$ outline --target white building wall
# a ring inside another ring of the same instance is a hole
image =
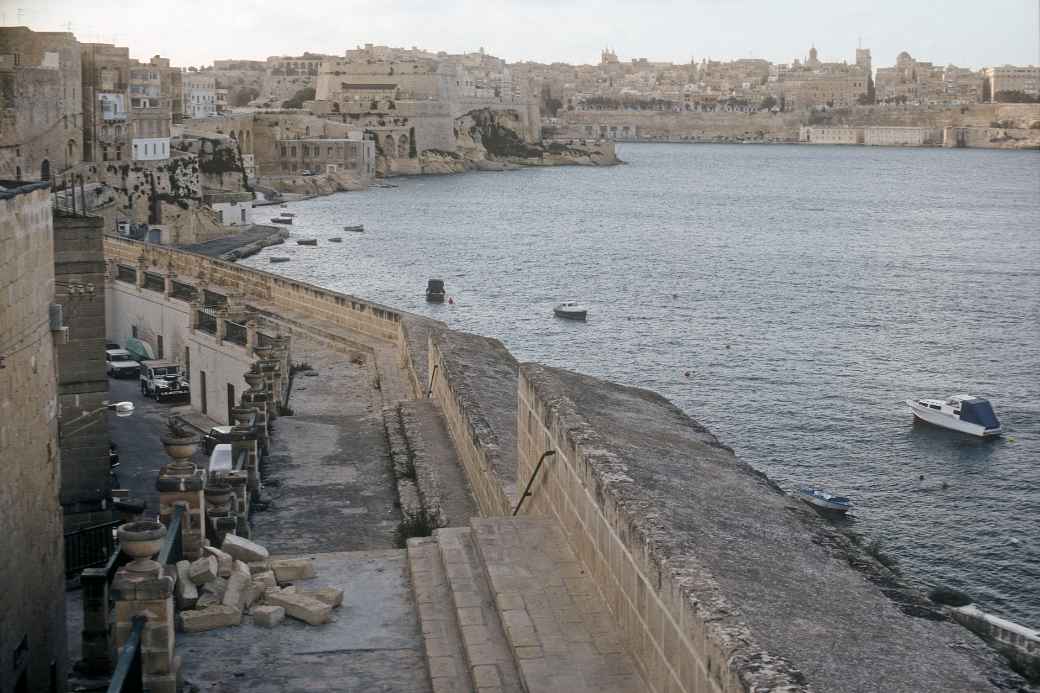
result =
[[[253,221],[253,211],[252,202],[222,202],[220,203],[213,203],[210,205],[213,210],[219,214],[221,223],[225,225],[234,226],[252,225]]]
[[[202,381],[205,380],[205,413],[220,424],[228,424],[228,384],[234,388],[234,396],[237,400],[248,387],[242,375],[251,367],[254,360],[244,347],[228,342],[218,343],[216,338],[200,331],[192,332],[190,328],[190,303],[120,281],[111,281],[106,290],[106,333],[109,340],[124,345],[136,328],[137,338],[148,343],[157,351],[157,336],[163,336],[164,359],[174,361],[184,366],[186,361],[191,385],[191,407],[199,412],[203,411]]]
[[[170,155],[170,142],[169,138],[133,138],[132,143],[133,160],[161,160],[168,159]]]

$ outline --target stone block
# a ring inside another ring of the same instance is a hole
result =
[[[206,546],[203,550],[205,555],[213,556],[217,561],[218,565],[218,576],[226,578],[230,575],[232,568],[234,559],[228,554],[221,550],[211,546]]]
[[[341,606],[343,599],[343,590],[332,587],[324,587],[318,590],[304,591],[299,593],[312,598],[313,598],[334,608]]]
[[[214,605],[201,610],[195,610],[182,612],[181,617],[182,631],[187,632],[200,632],[228,626],[237,626],[241,621],[241,612],[233,607],[221,605]]]
[[[175,594],[178,608],[182,610],[186,609],[190,609],[194,607],[199,597],[199,593],[196,584],[190,580],[190,562],[183,560],[176,563],[176,569],[178,577],[175,587]]]
[[[252,612],[254,623],[259,626],[271,628],[279,624],[284,620],[286,612],[282,606],[257,606]]]
[[[266,571],[264,572],[253,575],[253,583],[261,585],[264,590],[278,586],[274,573],[271,571]]]
[[[279,584],[289,583],[293,581],[312,578],[316,576],[316,572],[314,562],[309,559],[277,559],[270,561],[270,568],[274,573]]]
[[[228,580],[222,578],[217,578],[204,584],[201,591],[204,594],[212,594],[218,597],[218,599],[222,599],[227,589]]]
[[[222,605],[222,597],[218,596],[215,594],[207,592],[200,595],[195,605],[195,610],[201,610],[213,606]]]
[[[247,562],[250,572],[254,575],[270,571],[270,562],[266,560],[262,561]]]
[[[262,546],[242,537],[232,534],[225,535],[225,537],[221,547],[223,551],[229,554],[234,558],[242,561],[246,563],[264,561],[269,558],[269,552]]]
[[[327,622],[330,617],[332,607],[311,597],[301,594],[288,593],[283,590],[276,592],[268,592],[266,598],[267,604],[271,606],[280,606],[284,608],[287,615],[312,625],[319,625]]]
[[[222,604],[226,606],[231,606],[241,611],[247,607],[248,591],[252,586],[249,577],[235,571],[228,580],[226,590],[222,599]]]
[[[202,585],[219,578],[219,569],[217,559],[212,556],[204,556],[191,563],[189,569],[189,578],[195,585]]]
[[[233,563],[232,571],[242,575],[251,580],[252,573],[247,564],[234,558]]]

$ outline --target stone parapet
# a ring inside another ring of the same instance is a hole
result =
[[[657,394],[535,364],[523,364],[519,380],[519,482],[526,483],[544,450],[554,450],[535,480],[522,511],[555,519],[590,575],[653,691],[697,691],[820,690],[989,691],[1007,674],[982,647],[964,645],[965,634],[832,527],[738,459],[709,432]],[[849,564],[865,565],[866,575]]]

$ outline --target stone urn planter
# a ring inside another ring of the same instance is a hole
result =
[[[261,383],[263,382],[264,378],[262,374],[258,372],[248,371],[242,377],[252,390],[257,390]]]
[[[211,481],[207,483],[204,491],[207,504],[219,509],[224,508],[229,505],[231,499],[232,491],[231,485],[223,481]]]
[[[151,521],[137,521],[120,525],[117,530],[117,535],[122,552],[133,559],[126,569],[135,572],[152,572],[158,568],[159,564],[150,558],[159,552],[167,532],[166,527],[159,522]]]
[[[161,441],[167,454],[174,460],[174,464],[183,467],[189,463],[188,461],[198,448],[202,438],[196,434],[184,432],[176,432],[172,431],[161,437]]]
[[[253,350],[256,355],[262,360],[269,359],[271,354],[275,347],[269,345],[267,346],[256,346]]]

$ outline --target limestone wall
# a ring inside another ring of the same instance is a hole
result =
[[[498,340],[456,332],[431,333],[429,344],[429,366],[432,382],[432,398],[440,404],[458,453],[482,514],[486,516],[503,516],[511,514],[517,498],[515,427],[509,419],[515,411],[515,382],[517,362]]]
[[[57,346],[60,423],[63,433],[60,442],[62,461],[61,498],[67,530],[91,522],[109,493],[110,479],[108,456],[109,439],[104,411],[97,411],[107,398],[108,386],[104,357],[105,331],[105,269],[102,238],[102,219],[94,217],[58,215],[54,220],[55,272],[55,301],[63,306],[63,320],[68,329],[66,342]],[[84,413],[96,412],[84,420]]]
[[[55,353],[48,321],[54,290],[54,245],[49,189],[41,183],[17,188],[14,182],[2,181],[6,191],[0,191],[0,358],[0,456],[4,477],[0,490],[0,552],[5,557],[0,579],[0,691],[48,690],[53,676],[62,690],[66,675],[63,527],[58,492],[60,481]]]

